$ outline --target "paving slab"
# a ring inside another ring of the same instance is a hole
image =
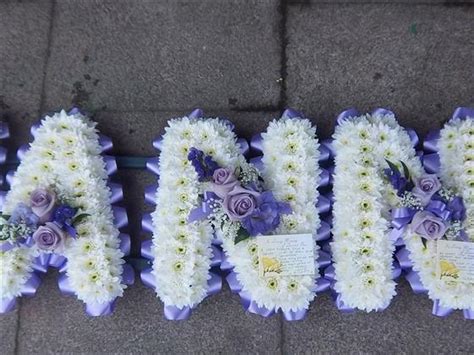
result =
[[[393,300],[389,308],[382,312],[368,314],[360,312],[348,314],[339,312],[328,293],[320,297],[312,305],[307,318],[303,322],[284,323],[284,353],[384,353],[389,354],[412,353],[437,353],[441,354],[470,353],[474,352],[474,341],[470,335],[474,330],[474,323],[464,320],[461,312],[456,312],[445,318],[441,318],[431,315],[432,303],[426,295],[415,295],[403,279],[397,287],[398,294]]]
[[[29,134],[29,125],[36,120],[40,107],[44,68],[48,47],[48,35],[50,26],[52,6],[50,0],[41,0],[32,2],[0,1],[0,51],[1,55],[0,66],[0,119],[9,123],[11,137],[6,144],[12,148],[17,147],[27,141]]]
[[[48,64],[45,91],[47,107],[53,108],[75,104],[91,110],[139,111],[180,109],[202,105],[215,108],[267,107],[277,105],[280,95],[280,56],[278,0],[271,0],[243,2],[235,0],[229,1],[144,1],[138,2],[130,0],[100,2],[96,1],[76,1],[64,0],[56,3],[52,34],[51,57]]]
[[[101,111],[96,113],[93,118],[98,124],[98,129],[104,134],[113,137],[114,145],[113,153],[119,155],[157,156],[158,152],[152,145],[153,140],[163,133],[169,119],[185,116],[195,108],[191,107],[187,109],[179,111],[165,111],[144,113],[140,112],[117,112]],[[279,116],[279,111],[265,112],[240,112],[228,110],[210,109],[203,111],[207,117],[220,117],[229,119],[235,126],[235,132],[239,137],[250,139],[254,134],[265,130],[270,120]]]
[[[60,295],[56,285],[56,274],[53,270],[46,277],[36,297],[24,301],[21,310],[21,317],[18,353],[25,354],[50,353],[158,353],[162,354],[203,353],[280,353],[280,318],[264,319],[254,315],[244,313],[237,297],[226,290],[204,301],[187,322],[174,322],[164,320],[161,304],[150,289],[146,288],[139,283],[126,291],[124,297],[119,300],[114,315],[100,318],[89,318],[84,315],[81,302],[74,298]]]
[[[18,320],[19,316],[18,313],[18,309],[17,309],[7,314],[0,315],[0,339],[1,349],[0,353],[6,355],[15,354],[16,342],[16,336],[18,328]]]
[[[410,5],[404,4],[352,4],[317,4],[305,6],[289,6],[287,10],[287,90],[288,104],[306,111],[308,115],[316,118],[326,136],[332,133],[336,115],[346,108],[356,107],[363,111],[379,107],[388,107],[396,112],[402,124],[412,126],[421,134],[438,127],[449,118],[456,106],[474,106],[474,72],[471,65],[474,48],[472,37],[474,14],[474,7]]]

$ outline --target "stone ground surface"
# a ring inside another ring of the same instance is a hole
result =
[[[130,156],[152,156],[151,140],[165,128],[167,119],[201,106],[209,115],[224,115],[234,121],[238,135],[248,138],[262,129],[287,106],[302,110],[317,124],[321,137],[328,137],[332,133],[335,115],[352,105],[364,111],[381,106],[394,110],[402,124],[416,128],[421,135],[441,125],[457,106],[474,106],[474,3],[453,1],[318,1],[223,1],[196,0],[192,1],[128,1],[61,0],[11,1],[0,1],[0,114],[11,127],[10,151],[29,141],[29,126],[45,113],[77,105],[93,114],[102,132],[113,137],[116,142],[115,154]],[[170,322],[163,319],[162,306],[153,293],[138,283],[125,292],[112,317],[91,319],[84,316],[82,304],[73,298],[61,296],[55,282],[56,274],[52,270],[44,279],[36,297],[22,300],[16,311],[0,318],[0,353],[213,353],[359,353],[474,353],[474,322],[464,321],[458,312],[443,320],[431,315],[431,303],[426,296],[414,295],[404,281],[399,281],[398,296],[384,313],[340,314],[328,295],[321,295],[313,304],[305,322],[287,323],[277,316],[266,320],[242,311],[238,298],[226,290],[202,303],[188,322]],[[144,209],[142,192],[154,178],[143,170],[121,169],[119,175],[125,185],[125,194],[130,216],[130,231],[134,238],[133,253],[138,256],[139,242],[148,237],[140,233],[140,216]]]

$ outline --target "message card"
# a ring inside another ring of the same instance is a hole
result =
[[[295,234],[293,235],[280,235],[260,236],[256,238],[258,242],[259,272],[262,277],[269,276],[277,274],[283,276],[292,276],[315,275],[315,266],[314,243],[311,234]]]
[[[474,243],[468,242],[437,240],[437,272],[438,278],[448,281],[453,281],[467,283],[474,283]]]

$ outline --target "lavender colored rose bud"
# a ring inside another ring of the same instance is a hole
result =
[[[63,250],[66,237],[66,233],[56,224],[52,222],[46,222],[45,226],[41,226],[33,233],[33,239],[36,245],[40,250],[52,252],[53,251],[57,251],[61,252]]]
[[[214,171],[213,176],[213,181],[214,181],[211,185],[212,190],[218,197],[223,198],[236,186],[239,184],[239,183],[232,169],[228,168],[219,168]]]
[[[260,193],[252,190],[248,190],[240,186],[235,186],[225,197],[223,203],[223,207],[225,211],[229,217],[232,221],[239,221],[250,215],[254,211],[257,206]]]
[[[56,195],[52,192],[45,189],[35,189],[31,194],[30,198],[31,208],[33,212],[39,217],[39,222],[44,223],[52,220],[53,212],[56,201]]]
[[[435,240],[439,239],[443,237],[447,229],[447,227],[443,220],[432,213],[427,211],[421,211],[416,213],[410,225],[411,230],[415,233],[428,240]]]
[[[441,184],[436,174],[426,174],[415,180],[415,186],[412,191],[412,192],[421,202],[423,206],[429,205],[428,204],[434,194],[441,189]]]

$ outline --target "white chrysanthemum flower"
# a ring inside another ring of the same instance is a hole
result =
[[[53,188],[61,201],[79,209],[79,212],[91,215],[78,228],[79,238],[68,240],[64,253],[68,260],[67,273],[70,284],[79,299],[87,303],[103,303],[111,301],[122,294],[125,287],[122,283],[123,254],[119,249],[119,232],[113,224],[114,216],[109,202],[110,191],[106,184],[107,176],[102,158],[99,154],[101,150],[95,124],[81,114],[68,115],[65,111],[45,117],[35,133],[35,139],[15,173],[11,188],[6,198],[3,213],[10,214],[19,202],[28,202],[30,193],[38,187]],[[31,264],[36,254],[33,249],[17,248],[0,254],[0,276],[2,283],[0,290],[0,298],[10,298],[20,295],[22,287],[32,273]]]
[[[387,166],[386,159],[396,163],[404,161],[414,176],[419,176],[423,170],[412,146],[409,135],[396,121],[393,115],[365,115],[343,122],[335,129],[333,146],[336,152],[334,181],[333,188],[335,201],[333,209],[333,241],[332,248],[335,271],[335,288],[344,304],[350,307],[370,311],[384,308],[388,305],[395,294],[395,283],[392,279],[392,255],[395,249],[388,236],[389,230],[389,208],[396,206],[399,200],[390,184],[385,181],[383,171]]]
[[[474,218],[474,117],[463,120],[455,119],[448,122],[440,132],[440,137],[437,143],[438,153],[440,160],[440,175],[443,185],[453,190],[456,195],[462,196],[466,210],[466,218],[463,226],[471,241],[474,242],[474,230],[472,226]],[[413,270],[419,274],[423,286],[428,290],[428,294],[431,299],[439,301],[442,307],[457,309],[474,309],[474,285],[469,283],[451,282],[438,279],[436,269],[436,247],[435,242],[428,242],[425,249],[419,237],[409,233],[405,237],[406,247],[410,253],[409,257],[413,264]]]

